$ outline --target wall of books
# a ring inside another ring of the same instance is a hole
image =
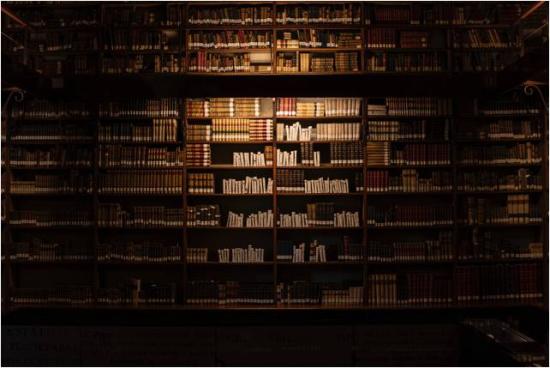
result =
[[[267,2],[247,3],[185,2],[175,3],[145,2],[137,4],[109,3],[73,3],[53,7],[46,4],[13,3],[8,5],[17,16],[28,21],[30,27],[25,27],[7,16],[3,20],[3,31],[14,41],[4,42],[2,52],[45,75],[53,76],[119,74],[306,74],[427,73],[458,73],[499,72],[519,58],[523,47],[519,34],[521,30],[511,26],[528,8],[528,4],[514,3],[398,3],[307,3]]]
[[[221,306],[352,308],[392,308],[538,304],[543,302],[543,265],[547,256],[546,234],[547,132],[542,109],[530,97],[468,100],[429,96],[375,97],[236,97],[129,99],[97,103],[26,98],[12,105],[2,130],[2,261],[7,277],[3,301],[11,305],[45,304],[146,306],[171,304],[185,308],[217,308]],[[249,22],[261,25],[270,13],[250,9]],[[284,15],[275,12],[277,25],[286,23]],[[200,21],[200,12],[191,17]]]

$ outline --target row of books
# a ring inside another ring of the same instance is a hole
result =
[[[98,141],[107,143],[112,142],[167,142],[165,143],[177,142],[178,123],[176,119],[152,119],[150,124],[138,124],[127,122],[115,122],[107,124],[101,124],[98,128]]]
[[[438,139],[449,140],[450,127],[449,120],[446,119],[440,122],[436,121],[437,122],[423,120],[405,121],[387,121],[383,120],[379,121],[369,121],[367,125],[367,141],[392,141],[416,139],[418,140],[431,139]]]
[[[532,263],[521,263],[517,264],[505,264],[473,266],[459,266],[456,270],[455,288],[458,302],[481,301],[492,302],[505,300],[510,301],[533,300],[541,299],[543,295],[542,284],[542,270],[540,264]]]
[[[277,261],[287,261],[291,263],[327,263],[326,245],[321,244],[316,240],[315,240],[306,246],[305,241],[299,244],[285,243],[278,244],[277,249]]]
[[[182,227],[184,224],[184,211],[180,208],[168,208],[161,206],[132,206],[131,209],[124,209],[122,205],[118,203],[100,203],[98,207],[98,217],[97,222],[100,227],[118,227],[122,228],[143,227]]]
[[[187,205],[187,226],[202,227],[209,226],[214,227],[221,226],[221,216],[220,207],[217,203],[212,205]]]
[[[267,116],[268,117],[272,116],[273,103],[271,98],[247,97],[220,97],[216,98],[192,99],[186,99],[186,115],[190,118],[236,118],[241,117],[246,118]]]
[[[338,284],[321,284],[302,281],[297,281],[290,283],[277,283],[277,295],[274,295],[273,283],[256,283],[232,281],[221,282],[211,281],[192,281],[186,285],[187,294],[186,303],[191,304],[218,304],[222,305],[239,304],[272,304],[276,302],[283,304],[319,304],[323,305],[348,304],[361,304],[363,299],[363,286],[350,286]]]
[[[463,223],[470,225],[478,224],[519,223],[524,223],[541,222],[542,220],[538,207],[530,202],[530,194],[510,194],[506,196],[506,200],[503,205],[501,200],[496,201],[492,201],[488,199],[480,197],[467,197],[466,202],[461,219]]]
[[[148,99],[146,98],[132,98],[134,99],[123,101],[112,101],[99,103],[99,117],[102,118],[177,118],[179,115],[178,99],[174,98]]]
[[[280,213],[279,216],[278,226],[283,227],[314,227],[318,226],[341,227],[360,227],[359,212],[357,211],[343,211],[337,212],[333,202],[321,202],[319,203],[308,203],[306,206],[306,213],[291,212],[290,214]]]
[[[191,281],[186,284],[186,297],[185,302],[188,304],[217,304],[221,305],[242,304],[270,304],[275,302],[273,283],[248,282],[230,281],[221,282],[196,280],[197,281]]]
[[[12,142],[39,141],[59,141],[82,140],[87,140],[91,141],[93,139],[93,135],[88,126],[69,124],[58,125],[42,124],[38,125],[32,124],[26,124],[15,127],[10,138]]]
[[[446,143],[435,143],[431,144],[415,143],[405,144],[400,148],[396,148],[392,150],[389,142],[367,142],[367,166],[411,165],[443,165],[450,164],[450,146]]]
[[[457,248],[457,256],[459,260],[496,259],[538,259],[543,257],[543,242],[523,240],[519,242],[507,239],[506,235],[496,232],[488,230],[482,230],[474,228],[461,240]]]
[[[218,249],[217,253],[218,255],[218,263],[260,263],[264,262],[264,248],[256,248],[249,244],[247,248],[234,248],[230,249],[226,248],[222,249]]]
[[[368,304],[376,306],[397,305],[418,305],[441,304],[450,304],[453,300],[452,290],[453,285],[451,277],[445,273],[431,272],[404,272],[402,273],[381,273],[368,275],[367,287],[368,293]]]
[[[17,9],[18,16],[25,20],[30,25],[35,28],[49,27],[56,28],[69,27],[92,26],[99,24],[99,9],[91,7],[74,8],[69,10],[55,7],[46,12],[41,7],[33,8],[23,8]],[[21,28],[22,25],[10,17],[6,17],[5,23],[6,29]]]
[[[461,51],[463,52],[453,54],[453,69],[457,72],[496,72],[503,71],[508,66],[513,63],[513,61],[517,56],[516,54],[508,52],[508,49],[498,49],[494,51],[488,51],[492,49],[486,49],[481,52],[473,51]]]
[[[259,211],[256,213],[249,214],[245,219],[244,213],[235,213],[231,211],[228,212],[227,223],[226,227],[235,227],[240,228],[244,227],[249,228],[265,228],[273,226],[273,213],[271,209],[266,211]]]
[[[210,53],[203,51],[198,51],[189,56],[188,72],[211,73],[241,73],[262,72],[264,73],[271,72],[271,53]]]
[[[193,194],[202,194],[215,193],[215,182],[213,173],[188,173],[187,182],[187,189],[188,193]],[[224,188],[225,190],[225,183]]]
[[[415,169],[402,169],[398,175],[391,175],[389,171],[385,170],[372,170],[367,171],[367,177],[366,186],[368,192],[418,192],[441,191],[451,191],[453,186],[453,181],[451,172],[447,171],[431,171],[427,173],[421,173]]]
[[[480,171],[462,171],[458,173],[457,180],[457,186],[459,190],[466,191],[487,191],[526,190],[542,190],[543,184],[541,175],[534,172],[526,168],[519,168],[515,174],[509,174],[493,171],[484,170]]]
[[[394,116],[444,116],[452,114],[452,100],[447,98],[431,97],[387,97],[380,99],[372,99],[368,101],[367,112],[369,116],[383,116],[387,115]]]
[[[356,52],[347,52],[321,53],[305,52],[278,52],[276,60],[276,72],[287,73],[309,72],[318,73],[343,72],[360,72],[360,55]]]
[[[273,16],[278,24],[361,24],[361,3],[344,3],[340,4],[276,4],[275,16],[272,4],[236,4],[224,6],[201,5],[190,4],[187,21],[191,25],[262,25],[273,24]],[[511,24],[522,14],[521,4],[509,4],[498,4],[490,11],[482,4],[413,4],[409,5],[395,4],[364,4],[364,18],[366,24],[469,24],[473,25],[486,24]],[[103,23],[116,26],[178,26],[185,23],[183,10],[185,6],[181,4],[165,4],[152,7],[138,7],[134,8],[124,5],[109,8],[104,14]],[[71,8],[69,12],[62,8],[52,10],[46,14],[39,8],[25,8],[17,9],[19,15],[28,21],[30,25],[37,28],[48,27],[69,27],[99,25],[99,9],[92,5],[81,9]],[[19,24],[7,18],[7,28],[20,28]]]
[[[459,151],[458,158],[459,163],[466,164],[529,164],[540,163],[542,159],[539,145],[530,142],[524,143],[516,143],[512,145],[505,145],[501,144],[497,145],[471,146],[465,146]]]
[[[58,119],[81,118],[87,118],[91,116],[90,110],[86,103],[69,101],[71,102],[50,100],[34,99],[26,100],[21,103],[11,105],[10,112],[10,117],[16,119]]]
[[[456,48],[505,48],[518,47],[520,44],[520,40],[517,34],[511,30],[503,29],[469,29],[464,31],[453,31],[453,46]]]
[[[433,24],[464,25],[497,24],[512,24],[522,15],[522,9],[521,5],[516,3],[496,4],[489,11],[484,4],[475,3],[463,4],[435,3],[424,4],[420,3],[413,3],[408,5],[398,4],[366,4],[364,16],[366,24],[406,24],[417,25],[424,24],[429,25]]]
[[[41,53],[49,52],[72,51],[81,52],[96,51],[99,49],[99,36],[94,32],[78,31],[80,32],[66,32],[62,30],[59,31],[39,32],[32,33],[27,44],[28,49],[37,51]]]
[[[183,73],[185,70],[185,58],[177,54],[170,54],[163,52],[162,55],[142,54],[136,54],[120,56],[112,56],[104,55],[101,61],[101,73],[108,74],[120,74],[159,73]],[[82,68],[84,71],[91,68],[91,64],[89,68],[87,66]]]
[[[88,174],[71,172],[67,175],[60,176],[58,175],[35,175],[33,180],[18,180],[12,179],[10,186],[10,192],[16,194],[54,193],[92,193],[92,175]]]
[[[95,300],[98,304],[114,305],[119,304],[175,304],[176,288],[174,283],[162,284],[147,282],[140,282],[139,290],[134,287],[127,285],[116,288],[100,288],[96,290],[97,294]],[[60,286],[60,287],[44,289],[26,288],[15,288],[10,298],[12,303],[17,304],[42,304],[85,305],[94,303],[94,288],[87,286]]]
[[[447,54],[440,52],[422,52],[401,54],[381,52],[369,52],[365,62],[366,70],[370,72],[401,72],[405,73],[428,72],[439,72],[446,71],[448,67]]]
[[[369,261],[381,262],[426,261],[444,261],[453,259],[453,251],[452,232],[448,231],[443,231],[438,234],[438,239],[433,239],[418,241],[395,241],[391,242],[372,240],[368,242],[368,251],[367,256]]]
[[[208,262],[208,248],[194,248],[188,247],[187,249],[186,260],[189,263],[204,263]]]
[[[362,98],[307,98],[285,97],[276,99],[276,116],[281,117],[333,117],[360,116]]]
[[[408,227],[423,226],[446,225],[452,224],[453,215],[451,206],[434,204],[429,206],[421,205],[401,204],[403,205],[379,205],[375,206],[371,205],[368,206],[367,224],[378,227],[384,227],[401,226]]]
[[[265,30],[249,31],[251,30],[221,31],[192,31],[187,34],[187,46],[190,50],[197,49],[216,49],[239,48],[243,49],[250,48],[270,48],[271,46],[272,32]]]
[[[159,4],[155,7],[151,6],[142,6],[132,7],[121,4],[117,4],[117,6],[110,6],[107,11],[103,12],[103,23],[115,26],[175,26],[184,24],[185,20],[183,12],[185,8],[185,4]]]
[[[167,245],[155,242],[148,242],[138,243],[131,242],[123,244],[115,243],[100,243],[97,249],[97,260],[102,261],[142,262],[153,262],[157,263],[176,262],[181,261],[181,248],[178,244],[174,245]]]
[[[277,245],[277,260],[280,261],[294,263],[325,263],[329,261],[335,262],[358,261],[362,261],[364,248],[362,244],[352,243],[349,236],[344,236],[339,244],[323,244],[326,243],[316,239],[310,242],[279,241]]]
[[[321,48],[355,48],[360,49],[362,46],[362,39],[360,31],[350,31],[307,29],[303,29],[301,30],[293,30],[281,31],[277,33],[276,45],[277,49]]]
[[[247,176],[242,180],[230,178],[222,180],[222,194],[256,194],[273,193],[273,181],[271,178],[261,177],[251,177]],[[207,189],[214,193],[214,184],[215,183],[211,182],[212,185]]]
[[[224,119],[216,118],[212,118],[212,125],[202,125],[192,124],[187,126],[187,141],[221,141],[225,142],[230,141],[266,141],[273,140],[273,121],[270,119],[242,119],[228,118]]]
[[[21,261],[40,262],[57,261],[89,260],[93,259],[92,249],[85,244],[81,243],[66,242],[62,243],[58,242],[51,242],[47,240],[33,237],[28,241],[20,241],[12,243],[7,242],[3,245],[9,249],[3,251],[2,259],[4,260],[4,252],[8,252],[10,260]]]
[[[35,167],[50,167],[54,166],[65,167],[83,167],[87,166],[91,167],[93,158],[93,151],[88,148],[67,147],[62,149],[63,148],[58,147],[47,149],[31,149],[19,147],[10,148],[9,154],[10,164],[14,167],[26,167],[30,166]]]
[[[344,140],[360,140],[361,132],[361,123],[347,123],[343,122],[331,123],[318,123],[314,125],[304,126],[299,122],[296,122],[291,125],[281,123],[277,123],[277,141],[321,141]]]
[[[114,29],[104,31],[103,38],[103,49],[106,51],[149,51],[153,50],[178,52],[179,47],[178,43],[179,37],[177,30],[159,30],[137,29],[128,30]]]
[[[183,193],[183,174],[181,171],[147,170],[126,170],[122,171],[112,171],[98,175],[98,193],[102,194],[117,193],[137,193],[145,194],[149,193],[174,194]]]
[[[439,32],[417,31],[401,31],[391,28],[373,28],[366,31],[366,44],[368,48],[401,48],[405,49],[410,48],[418,49],[425,48],[445,48],[446,45],[444,33]]]
[[[541,128],[540,121],[536,120],[529,120],[500,119],[484,124],[479,124],[479,122],[461,122],[460,129],[457,133],[457,137],[461,139],[497,140],[502,139],[525,139],[529,138],[536,139],[541,138]]]
[[[92,226],[92,212],[85,210],[76,209],[59,210],[15,210],[10,213],[10,224],[15,225],[21,225],[41,227],[60,226]]]
[[[276,10],[276,23],[279,24],[360,24],[360,5],[351,3],[346,4],[342,4],[316,5],[301,5],[291,4],[278,6]]]
[[[269,166],[273,165],[272,153],[272,147],[266,145],[263,152],[233,152],[233,166],[244,167],[262,167]],[[277,153],[279,161],[279,149]]]
[[[186,164],[189,166],[200,166],[207,167],[211,165],[211,148],[209,144],[186,144]]]
[[[99,145],[98,157],[99,168],[134,167],[145,167],[149,168],[160,167],[183,167],[184,153],[181,148],[170,149],[166,147],[127,146],[117,145]]]
[[[518,99],[514,100],[501,98],[503,99],[494,99],[483,101],[477,101],[477,104],[474,104],[474,114],[493,116],[496,115],[523,115],[538,114],[540,111],[540,105],[538,105],[536,101],[528,99]]]
[[[188,23],[191,25],[264,25],[273,23],[272,6],[260,5],[232,6],[208,6],[202,7],[190,5],[188,16]]]

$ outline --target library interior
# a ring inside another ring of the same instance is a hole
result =
[[[548,244],[548,7],[548,1],[142,1],[2,1],[1,213],[2,366],[104,366],[548,366]]]

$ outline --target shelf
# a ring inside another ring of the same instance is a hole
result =
[[[191,48],[187,51],[190,53],[204,52],[207,53],[258,53],[262,52],[271,54],[272,51],[272,47],[254,48],[249,48],[245,47],[239,48],[221,47],[219,48]]]
[[[275,263],[271,261],[257,262],[242,263],[230,262],[218,262],[211,261],[207,262],[187,262],[187,265],[192,267],[195,266],[216,266],[223,267],[227,266],[234,267],[246,267],[267,266],[271,266]]]
[[[341,197],[360,197],[364,195],[364,193],[362,192],[339,193],[314,193],[292,192],[277,192],[276,196],[283,197],[295,197],[314,196],[318,196]]]
[[[13,197],[68,197],[72,197],[70,196],[79,197],[88,197],[93,196],[93,193],[85,193],[71,192],[39,193],[41,192],[33,193],[16,193],[12,192],[9,194]]]
[[[218,197],[222,198],[227,197],[271,197],[275,194],[271,193],[259,193],[253,194],[249,193],[241,194],[234,194],[212,193],[189,193],[188,192],[187,197]]]
[[[346,165],[326,164],[321,164],[321,166],[306,165],[288,166],[278,166],[275,168],[280,169],[294,169],[317,170],[323,170],[338,169],[336,170],[345,169],[363,169],[363,165],[355,164],[357,165]]]
[[[240,145],[245,144],[250,145],[271,144],[275,143],[273,142],[275,141],[256,141],[245,140],[241,141],[189,141],[185,143],[190,144],[201,144],[222,145],[233,145],[231,144]]]
[[[213,165],[205,166],[187,166],[187,169],[195,169],[216,170],[272,170],[274,166],[234,166],[230,164],[211,164]]]
[[[77,144],[81,145],[87,144],[95,144],[95,141],[91,139],[82,139],[60,140],[14,140],[12,139],[9,144],[12,145],[44,145]]]
[[[319,120],[320,121],[324,121],[331,120],[329,121],[340,120],[355,120],[359,122],[362,120],[362,116],[323,116],[315,117],[309,116],[305,117],[297,116],[280,116],[276,115],[275,118],[277,120],[290,120],[315,121]]]
[[[366,164],[367,170],[372,169],[397,169],[418,168],[423,168],[427,169],[432,168],[446,168],[450,169],[452,166],[451,162],[447,164],[401,164],[379,165],[372,165]]]
[[[337,311],[346,310],[369,311],[389,311],[412,310],[454,310],[477,309],[496,309],[519,308],[544,308],[543,303],[535,299],[528,299],[524,301],[510,301],[496,300],[492,302],[481,301],[477,302],[463,302],[455,305],[439,303],[427,304],[368,305],[362,304],[330,304],[326,305],[314,304],[289,304],[283,303],[247,304],[231,304],[227,305],[213,304],[143,304],[135,306],[130,304],[124,305],[86,304],[19,304],[13,304],[9,307],[13,310],[33,309],[38,310],[54,309],[85,310],[123,310],[127,311],[136,310],[143,311],[148,310],[157,311],[188,311],[199,310],[203,311],[228,310],[239,311],[244,310],[267,311],[289,311],[312,310]]]
[[[323,53],[346,52],[350,52],[354,51],[359,52],[363,51],[363,47],[311,47],[289,48],[279,48],[275,47],[274,50],[276,52],[308,52]]]
[[[184,194],[183,190],[182,192],[178,193],[172,193],[152,192],[148,192],[150,193],[144,192],[133,193],[131,192],[118,192],[120,193],[112,192],[99,192],[98,195],[100,197],[119,197],[126,196],[130,197],[139,196],[168,197],[182,197]]]
[[[267,230],[271,231],[275,229],[272,227],[236,227],[214,226],[187,226],[188,231],[189,230],[213,230],[220,231],[218,230],[227,231],[263,231]]]
[[[529,138],[515,138],[481,139],[477,139],[473,138],[469,139],[457,139],[455,143],[467,144],[465,143],[486,144],[495,144],[504,143],[525,142],[540,141],[544,138],[540,137],[531,137]]]
[[[93,166],[18,166],[10,165],[11,170],[29,171],[48,170],[93,170]]]
[[[399,196],[403,195],[407,196],[411,195],[419,195],[417,196],[426,195],[449,195],[453,194],[453,190],[440,190],[436,191],[382,191],[378,192],[374,191],[375,192],[367,191],[366,194],[368,196],[384,196],[389,195],[393,196],[397,195]]]
[[[477,194],[496,195],[502,194],[529,193],[537,193],[542,194],[544,189],[540,188],[542,189],[529,189],[507,190],[470,190],[472,191],[464,190],[457,190],[457,194],[464,195],[473,195]]]
[[[292,267],[328,267],[351,266],[362,266],[365,264],[361,261],[338,261],[316,262],[293,262],[277,260],[277,266]]]
[[[514,227],[538,227],[543,226],[543,222],[541,221],[542,222],[524,223],[496,223],[474,224],[459,224],[457,225],[461,228],[473,228],[478,227],[493,228]]]
[[[434,229],[448,229],[453,228],[454,224],[442,225],[420,224],[422,225],[393,225],[383,226],[369,225],[366,227],[370,230],[406,230],[427,229],[425,228]]]
[[[541,160],[541,162],[535,163],[456,163],[457,168],[458,167],[482,167],[480,168],[489,167],[511,167],[526,166],[531,167],[542,166],[543,164]]]

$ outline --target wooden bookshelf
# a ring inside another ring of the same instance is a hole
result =
[[[482,124],[501,119],[544,121],[544,112],[510,113],[499,111],[489,115],[473,111],[471,100],[453,101],[451,111],[438,111],[428,114],[412,112],[397,114],[389,109],[384,115],[371,115],[369,107],[386,100],[384,96],[360,96],[359,114],[325,116],[286,116],[277,114],[278,97],[260,97],[272,105],[268,114],[234,116],[226,113],[205,117],[192,115],[187,108],[188,94],[174,96],[175,106],[162,115],[129,109],[127,115],[101,114],[98,101],[91,103],[89,116],[34,117],[10,116],[4,147],[7,153],[3,167],[3,197],[7,203],[2,240],[9,244],[29,242],[31,237],[56,242],[63,233],[74,242],[84,239],[93,257],[86,260],[52,259],[32,260],[13,254],[11,245],[2,259],[10,275],[10,284],[3,300],[9,304],[14,293],[27,287],[29,280],[21,271],[38,265],[74,279],[91,290],[91,302],[74,308],[103,308],[98,299],[103,289],[116,288],[123,278],[160,276],[155,268],[170,267],[157,281],[175,283],[174,306],[140,306],[161,309],[339,309],[451,309],[464,307],[495,308],[516,305],[537,305],[548,295],[526,298],[465,301],[460,299],[458,285],[464,266],[480,266],[489,274],[494,267],[533,264],[543,269],[548,256],[547,215],[547,170],[548,130],[542,123],[537,137],[467,138],[459,136],[460,129],[472,120]],[[268,24],[191,24],[188,16],[192,7],[240,7],[238,3],[142,3],[134,6],[157,9],[160,18],[150,24],[109,24],[106,13],[126,4],[94,4],[98,20],[91,26],[36,26],[31,32],[87,31],[98,36],[97,50],[88,51],[69,50],[41,52],[31,49],[14,54],[38,57],[47,55],[66,56],[91,54],[97,64],[88,68],[100,75],[108,57],[118,55],[127,62],[137,54],[161,58],[176,54],[181,65],[173,72],[144,70],[120,73],[126,76],[160,74],[176,79],[178,75],[207,75],[214,79],[223,76],[282,76],[302,74],[313,76],[378,74],[397,77],[414,74],[463,74],[472,72],[455,66],[453,61],[464,53],[521,52],[521,46],[467,48],[454,45],[455,33],[469,30],[506,31],[512,28],[504,24],[444,24],[376,23],[372,3],[353,3],[358,9],[359,19],[350,23],[282,24],[274,18],[284,6],[304,6],[297,3],[273,2],[248,2],[246,7],[268,6],[274,19]],[[209,73],[189,71],[190,56],[199,50],[188,46],[188,35],[194,32],[235,31],[268,32],[271,36],[269,47],[249,47],[205,48],[205,54],[220,54],[266,52],[270,54],[270,71]],[[408,273],[400,271],[401,266],[421,274],[442,274],[448,289],[447,301],[395,305],[373,304],[376,293],[373,276]],[[316,282],[310,271],[317,270],[336,280],[345,277],[345,287],[361,287],[360,303],[347,301],[345,305],[313,303],[309,305],[277,303],[278,284],[302,280]],[[250,279],[272,286],[271,302],[251,305],[218,305],[186,303],[191,291],[190,281],[217,279],[221,281],[237,280],[243,283]],[[464,222],[466,197],[475,197],[504,207],[509,195],[529,195],[529,207],[537,209],[541,221],[509,223]],[[472,229],[510,234],[533,243],[542,243],[542,255],[537,258],[503,256],[489,246],[489,253],[462,260],[463,246],[472,236]],[[341,52],[358,52],[358,71],[304,72],[277,71],[277,53],[303,53],[327,54]],[[124,173],[131,170],[147,173],[176,171],[182,176],[178,192],[146,191],[102,191],[100,178],[112,172]],[[188,139],[191,125],[211,125],[213,119],[271,120],[271,139]],[[333,202],[338,211],[353,210],[359,212],[360,226],[306,226],[284,227],[277,224],[278,214],[292,212],[306,212],[306,204]],[[182,150],[181,162],[173,166],[151,167],[121,162],[114,167],[100,165],[100,146],[117,146]],[[327,246],[339,245],[344,235],[361,248],[356,260],[341,260],[333,248],[326,262],[291,262],[277,258],[283,243],[308,243],[318,238],[329,239]],[[449,207],[448,223],[371,223],[370,208],[389,206],[392,201],[422,208],[429,202]],[[90,193],[19,193],[12,188],[15,180],[31,181],[33,175],[66,175],[73,170],[89,173],[92,177]],[[402,259],[396,256],[376,261],[371,256],[376,241],[387,244],[403,241],[409,236],[421,242],[438,241],[441,233],[450,233],[448,253],[438,258]],[[119,203],[124,216],[133,217],[135,207],[161,207],[180,211],[181,225],[137,224],[124,226],[100,224],[101,205]],[[277,47],[277,37],[281,32],[302,30],[331,31],[356,31],[361,38],[360,47]],[[535,162],[494,162],[465,163],[459,158],[464,147],[528,144],[538,145],[542,160]],[[461,171],[476,173],[494,170],[501,177],[514,174],[518,169],[527,169],[530,176],[539,176],[542,189],[459,189]],[[153,242],[158,238],[162,246],[179,246],[178,260],[99,260],[99,249],[103,244]],[[439,71],[373,71],[366,66],[369,53],[396,55],[442,53],[448,64]],[[277,138],[277,124],[288,126],[295,122],[314,127],[324,123],[360,123],[359,139],[285,140]],[[91,215],[91,225],[38,225],[12,223],[16,211],[33,210],[38,201],[45,211],[84,204]],[[19,165],[11,161],[12,149],[48,151],[55,148],[65,152],[69,146],[88,147],[92,156],[91,165]],[[448,162],[402,162],[372,163],[367,148],[370,142],[388,144],[389,156],[409,145],[446,146]],[[132,50],[108,49],[107,34],[126,30],[155,33],[176,32],[177,48]],[[135,127],[148,127],[157,119],[175,121],[174,138],[163,141],[134,141],[130,138],[107,140],[99,138],[102,127],[127,123]],[[13,139],[12,135],[21,125],[34,122],[59,124],[90,123],[92,136],[88,139]],[[283,171],[302,171],[309,181],[320,176],[349,180],[349,193],[312,193],[283,191],[276,185]],[[441,34],[442,47],[368,47],[367,32],[379,29],[401,32],[427,32]],[[372,191],[366,178],[373,172],[386,172],[391,177],[400,179],[404,170],[413,170],[418,179],[438,181],[433,172],[448,172],[446,189],[397,189],[388,184],[380,191]],[[371,129],[376,122],[416,125],[426,121],[426,133],[434,125],[448,123],[444,136],[411,138],[371,139]],[[246,176],[271,177],[274,189],[267,193],[222,193],[222,179],[242,179]],[[215,260],[216,250],[236,246],[244,248],[248,244],[264,249],[264,262],[226,263]],[[276,150],[300,150],[304,142],[322,153],[319,166],[298,163],[294,166],[277,165]],[[247,214],[259,210],[273,210],[273,226],[243,227],[226,227],[228,210]],[[220,204],[221,220],[216,226],[187,226],[190,206]],[[260,166],[233,165],[229,162],[233,151],[256,152],[267,146],[272,148],[273,163]],[[334,145],[357,142],[364,151],[358,164],[329,163],[330,148]],[[214,193],[197,193],[189,191],[188,178],[195,173],[214,173]],[[190,163],[186,154],[191,145],[208,145],[213,159],[205,167]],[[188,260],[190,248],[210,247],[206,261],[198,262]],[[176,24],[161,24],[170,6],[178,7]],[[28,4],[6,4],[16,10],[26,11],[34,7]],[[361,186],[356,190],[353,180],[356,174],[362,174]],[[111,308],[138,308],[131,305],[118,305]],[[76,272],[71,266],[86,266]],[[8,32],[20,32],[7,27]]]
[[[23,17],[32,16],[31,29],[18,27],[9,21],[5,29],[8,33],[48,33],[54,35],[65,31],[86,32],[95,37],[94,48],[77,48],[79,42],[74,42],[75,49],[65,49],[74,43],[56,45],[60,50],[41,50],[26,37],[23,50],[4,49],[2,53],[37,60],[32,62],[45,74],[66,75],[124,74],[207,75],[241,76],[246,75],[315,75],[338,74],[344,75],[399,74],[456,74],[498,72],[504,69],[505,65],[492,65],[489,59],[483,60],[482,54],[521,54],[523,45],[515,39],[508,39],[510,29],[517,33],[517,29],[506,24],[515,22],[511,14],[517,13],[516,4],[497,4],[497,10],[489,15],[469,4],[446,5],[408,4],[339,3],[335,6],[318,3],[307,4],[309,8],[321,7],[334,8],[331,17],[309,20],[299,19],[291,20],[293,9],[300,8],[297,3],[265,2],[240,4],[190,3],[142,3],[134,5],[107,3],[86,5],[93,15],[83,16],[82,7],[74,4],[64,4],[63,8],[74,9],[75,17],[60,25],[52,21],[37,24],[36,19],[42,5],[7,4],[14,13]],[[357,52],[357,70],[340,70],[336,68],[325,73],[316,71],[278,70],[277,58],[280,53],[334,54],[344,52]],[[277,47],[277,38],[284,32],[313,31],[356,32],[360,38],[360,47]],[[191,60],[199,51],[209,55],[222,55],[265,53],[271,58],[260,63],[266,67],[255,70],[225,70],[221,72],[191,69]],[[270,36],[269,44],[262,47],[249,46],[195,47],[188,46],[188,36],[198,32],[221,32],[225,31],[262,32]],[[124,37],[131,38],[123,32],[130,30],[167,38],[161,43],[144,43],[134,49]],[[63,71],[58,73],[41,57],[48,55],[62,57]],[[416,46],[405,39],[419,32],[427,35],[428,43]],[[230,11],[243,8],[256,12],[256,18],[241,18]],[[389,47],[376,47],[388,39],[372,32],[393,32]],[[463,43],[457,37],[469,31],[476,32],[477,38]],[[214,9],[218,12],[214,20],[198,14],[204,9]],[[487,41],[488,31],[499,37],[498,45]],[[339,18],[335,10],[349,9],[344,18]],[[276,14],[280,15],[287,10],[286,21],[276,19]],[[370,58],[375,55],[380,58],[372,66]],[[133,9],[135,20],[130,16],[129,9]],[[80,60],[77,64],[72,58]]]

